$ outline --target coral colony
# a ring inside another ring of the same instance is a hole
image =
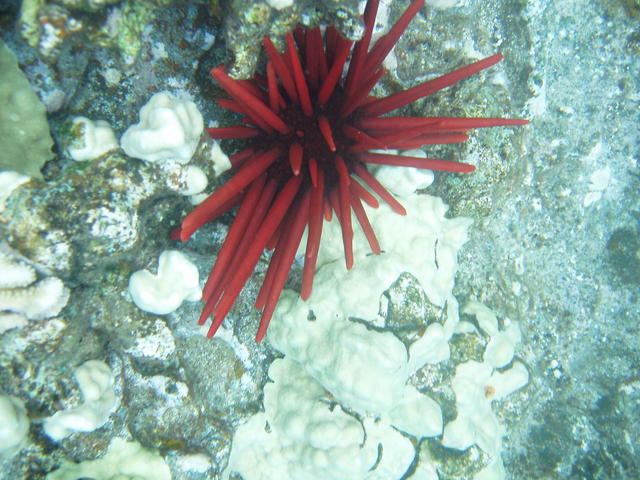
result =
[[[202,325],[210,315],[214,319],[207,335],[212,337],[222,323],[251,274],[265,248],[274,250],[255,307],[263,311],[255,342],[263,340],[306,226],[308,231],[300,297],[307,299],[311,293],[323,222],[335,215],[341,227],[347,270],[353,266],[353,240],[352,210],[374,254],[380,254],[380,246],[363,207],[363,202],[375,208],[379,197],[401,216],[406,210],[368,171],[367,164],[379,164],[464,173],[473,171],[475,166],[451,161],[372,152],[390,149],[407,150],[427,145],[463,142],[469,137],[465,133],[474,128],[525,124],[527,120],[494,118],[411,117],[384,115],[423,97],[430,95],[499,62],[503,56],[496,54],[404,91],[381,98],[370,96],[371,90],[385,73],[382,63],[410,22],[424,4],[424,0],[414,0],[389,32],[370,46],[379,0],[368,0],[364,15],[365,30],[362,39],[354,43],[342,37],[335,27],[327,27],[324,36],[319,28],[307,29],[300,27],[286,37],[286,50],[280,54],[268,37],[263,40],[267,58],[266,73],[249,80],[232,80],[222,64],[210,73],[231,98],[218,100],[221,106],[242,115],[242,124],[208,129],[209,136],[216,139],[248,139],[248,145],[230,158],[235,174],[186,217],[181,226],[173,232],[172,238],[187,241],[199,228],[237,206],[238,211],[203,290],[204,308],[199,320]],[[345,76],[342,71],[350,55],[350,62]]]

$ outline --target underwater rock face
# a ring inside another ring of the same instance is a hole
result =
[[[5,215],[13,220],[8,226],[8,240],[11,245],[19,246],[20,251],[32,260],[66,277],[73,276],[77,279],[89,279],[91,272],[101,271],[127,258],[134,258],[133,248],[141,238],[142,225],[138,214],[144,203],[165,190],[157,181],[160,173],[134,160],[124,158],[121,154],[116,152],[95,161],[68,168],[60,178],[46,185],[31,183],[15,191],[6,203]]]
[[[0,21],[3,40],[15,51],[28,81],[46,106],[56,154],[42,169],[47,183],[31,180],[0,196],[7,206],[0,214],[0,238],[36,267],[38,279],[58,275],[71,291],[68,304],[54,318],[18,322],[0,335],[0,394],[21,400],[26,414],[12,413],[18,429],[11,432],[19,448],[1,462],[0,477],[43,479],[54,472],[87,475],[93,466],[132,454],[176,480],[207,480],[220,477],[226,467],[237,427],[264,410],[263,393],[276,352],[268,345],[253,346],[254,300],[265,271],[263,260],[218,337],[210,340],[194,323],[200,309],[187,303],[163,318],[138,310],[126,290],[130,274],[138,269],[154,269],[160,252],[177,247],[166,235],[191,206],[167,182],[172,174],[115,153],[91,163],[77,164],[62,149],[67,122],[78,115],[108,121],[118,138],[136,120],[140,108],[159,90],[184,93],[195,102],[204,117],[225,126],[236,118],[215,106],[222,94],[209,77],[210,68],[222,62],[250,75],[266,26],[249,24],[266,11],[272,28],[285,30],[299,20],[345,22],[340,31],[357,37],[360,23],[354,2],[329,1],[317,12],[312,1],[280,2],[235,2],[234,18],[211,1],[178,2],[53,0],[21,3],[35,9],[20,11],[13,0]],[[499,71],[418,103],[408,115],[523,115],[533,123],[521,132],[478,131],[462,149],[428,149],[428,156],[456,158],[479,167],[472,176],[437,176],[427,192],[442,197],[451,207],[447,215],[473,217],[468,240],[460,252],[454,292],[461,302],[476,298],[520,326],[522,339],[515,349],[515,361],[527,367],[531,383],[491,406],[506,428],[502,456],[508,478],[635,480],[640,477],[640,463],[634,446],[640,444],[640,386],[634,373],[638,371],[640,299],[637,270],[639,196],[637,119],[640,70],[637,26],[638,2],[464,0],[445,10],[425,6],[393,54],[397,65],[382,80],[375,94],[394,93],[498,50],[506,55]],[[480,333],[478,320],[462,312],[465,331],[455,333],[449,345],[450,362],[424,365],[409,382],[440,405],[445,427],[458,415],[452,382],[458,364],[482,364],[489,343],[494,342],[486,360],[500,365],[511,351],[500,334],[495,340]],[[72,371],[90,358],[105,361],[114,370],[114,393],[123,401],[102,427],[92,432],[76,432],[57,444],[47,437],[38,421],[83,403]],[[417,276],[391,279],[377,318],[366,329],[391,332],[408,346],[431,328],[435,339],[449,308],[430,304]],[[490,457],[476,445],[460,452],[444,447],[439,436],[420,441],[415,478],[472,479]],[[230,223],[225,216],[180,247],[196,263],[202,279],[209,271]],[[474,384],[473,397],[497,395],[500,391],[483,377]],[[220,185],[205,154],[196,164],[208,174],[211,192]],[[396,20],[409,1],[391,1],[385,7],[390,20]],[[339,411],[335,399],[323,392],[319,407]],[[301,267],[296,264],[288,288],[299,291]],[[454,1],[429,0],[428,4],[447,7]],[[293,374],[282,379],[279,387],[295,383]],[[233,154],[236,146],[222,142],[223,152]],[[371,422],[363,424],[368,434],[379,433]],[[388,233],[401,240],[405,230],[397,228]],[[314,312],[307,312],[303,322],[313,323]]]
[[[608,260],[611,268],[618,279],[625,284],[640,286],[640,244],[640,231],[629,228],[621,228],[614,231],[607,243]]]

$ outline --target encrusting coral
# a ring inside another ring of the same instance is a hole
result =
[[[499,62],[503,56],[496,54],[404,91],[377,99],[369,93],[386,72],[383,62],[413,18],[423,6],[424,0],[414,0],[390,31],[370,46],[378,7],[378,0],[368,0],[364,15],[365,32],[361,40],[354,43],[342,37],[336,28],[329,26],[323,36],[320,28],[307,29],[300,27],[286,37],[286,51],[280,54],[270,39],[265,38],[263,44],[268,58],[265,75],[258,74],[251,80],[233,80],[222,65],[210,73],[232,98],[218,100],[221,106],[242,115],[242,124],[207,129],[210,136],[217,139],[250,139],[249,146],[229,158],[236,174],[190,213],[171,236],[184,242],[202,226],[237,206],[238,211],[203,291],[204,309],[200,317],[200,324],[214,316],[208,335],[213,336],[230,310],[265,248],[274,250],[256,305],[263,312],[255,341],[260,342],[264,336],[306,227],[308,231],[302,282],[301,297],[306,300],[311,294],[323,222],[335,215],[341,226],[347,270],[353,266],[353,228],[351,214],[353,210],[374,254],[380,254],[381,248],[364,209],[363,202],[374,208],[379,204],[372,191],[401,216],[406,210],[368,171],[367,164],[411,167],[462,173],[472,172],[475,166],[441,159],[420,158],[370,151],[391,149],[410,150],[426,145],[464,142],[468,137],[466,132],[475,128],[526,124],[526,119],[381,116],[458,82]],[[350,62],[344,79],[342,73],[350,55]]]

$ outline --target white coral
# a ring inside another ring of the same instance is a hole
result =
[[[88,460],[78,463],[63,460],[59,469],[47,474],[46,480],[63,480],[85,478],[91,478],[95,480],[112,480],[116,479],[125,480],[171,480],[171,473],[169,468],[158,452],[148,450],[138,443],[133,441],[127,441],[123,438],[115,437],[111,440],[106,454],[102,457],[94,460]]]
[[[0,460],[8,459],[19,451],[24,445],[29,429],[29,422],[26,410],[23,403],[20,399],[6,395],[0,395]]]
[[[61,411],[46,419],[43,424],[45,433],[56,441],[66,437],[75,432],[90,432],[104,425],[116,406],[116,397],[113,389],[114,381],[113,373],[108,365],[98,360],[90,360],[81,365],[75,370],[74,374],[83,398],[84,403],[76,407]]]
[[[265,480],[274,478],[316,480],[338,479],[345,480],[376,480],[400,478],[410,465],[415,455],[414,448],[410,441],[383,421],[377,421],[372,418],[359,419],[345,412],[339,404],[333,408],[327,400],[324,387],[305,372],[303,367],[293,360],[286,358],[274,360],[268,372],[273,382],[265,386],[263,403],[265,412],[256,414],[236,431],[227,469],[222,474],[223,479],[228,479],[232,471],[236,471],[249,480]]]
[[[435,466],[427,459],[416,459],[414,447],[400,432],[416,439],[441,435],[443,428],[442,412],[438,403],[411,385],[411,375],[426,363],[434,364],[449,359],[449,342],[454,333],[479,331],[469,322],[459,322],[458,304],[452,293],[458,251],[467,239],[468,218],[445,218],[447,207],[440,199],[424,195],[409,195],[400,199],[408,213],[401,224],[397,216],[384,206],[367,214],[380,227],[378,239],[386,252],[378,256],[367,256],[365,240],[355,232],[354,253],[359,268],[347,273],[341,261],[334,261],[342,255],[342,240],[336,221],[323,225],[323,243],[320,250],[313,294],[304,303],[297,294],[288,290],[282,294],[267,337],[272,346],[284,354],[284,359],[275,361],[268,372],[273,381],[264,388],[264,413],[257,413],[236,431],[224,480],[235,470],[248,480],[293,479],[387,480],[400,478],[413,462],[416,466],[415,478],[434,480],[438,478]],[[491,408],[491,400],[500,400],[527,383],[529,374],[521,362],[513,362],[514,346],[521,340],[517,324],[510,324],[501,329],[493,312],[477,302],[468,306],[465,312],[477,315],[479,327],[489,338],[483,362],[467,362],[458,366],[452,385],[459,417],[446,426],[442,443],[449,448],[463,449],[476,444],[490,457],[490,461],[473,480],[503,480],[506,476],[500,454],[504,430]],[[411,272],[420,282],[432,304],[443,306],[444,322],[431,324],[422,336],[408,347],[391,333],[372,330],[350,318],[372,321],[377,317],[381,293],[404,271]],[[410,192],[414,190],[409,175],[394,177],[396,191]],[[377,461],[372,463],[371,446],[380,446]],[[358,414],[355,419],[344,417],[348,409]],[[513,363],[508,370],[495,370]],[[327,404],[336,402],[332,411]]]
[[[3,253],[0,253],[0,312],[11,312],[23,315],[32,320],[38,320],[52,317],[57,315],[67,303],[69,296],[69,291],[58,277],[49,277],[33,283],[36,279],[36,273],[34,268]]]
[[[0,277],[0,288],[15,288],[28,286],[36,280],[36,272],[32,267],[24,263],[18,263],[6,254],[0,254],[0,273],[3,273]]]
[[[206,175],[202,169],[196,166],[190,165],[181,165],[174,162],[163,164],[163,169],[166,174],[166,183],[168,187],[182,195],[189,196],[197,195],[203,192],[207,186],[208,182]]]
[[[28,322],[27,318],[23,314],[9,313],[0,314],[0,334],[6,331],[16,328],[20,328],[26,326]]]
[[[505,430],[490,406],[493,400],[500,400],[526,385],[529,379],[528,371],[522,362],[513,360],[515,345],[520,342],[520,331],[517,324],[505,321],[505,328],[500,331],[496,314],[482,303],[473,301],[465,306],[463,312],[475,316],[481,330],[490,337],[482,362],[470,361],[458,365],[452,383],[452,388],[456,396],[457,417],[445,426],[441,443],[446,447],[464,450],[475,444],[492,458],[490,464],[475,476],[473,480],[481,480],[490,478],[505,479],[504,467],[500,455]],[[512,364],[509,368],[501,372],[495,369]]]
[[[201,289],[199,283],[199,275],[197,267],[181,252],[172,250],[166,250],[160,256],[157,276],[146,270],[137,271],[130,277],[129,286],[129,291],[135,304],[142,310],[159,315],[167,314],[176,310],[185,300],[196,301],[201,298]]]
[[[121,146],[127,155],[150,162],[165,161],[171,160],[183,164],[189,162],[195,151],[204,127],[202,116],[193,102],[175,98],[167,92],[158,92],[140,109],[140,122],[131,126],[123,135],[121,139]]]
[[[76,161],[82,161],[93,160],[112,150],[117,149],[119,146],[112,128],[106,121],[102,120],[93,121],[85,117],[80,116],[74,118],[72,130],[78,132],[77,138],[72,139],[71,144],[66,148],[68,154]]]
[[[14,171],[2,171],[0,174],[0,213],[4,211],[5,207],[5,202],[16,188],[29,180],[29,177]]]

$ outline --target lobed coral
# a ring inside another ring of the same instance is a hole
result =
[[[69,291],[58,277],[47,277],[36,282],[37,275],[35,269],[26,263],[18,260],[8,253],[0,252],[0,332],[10,326],[18,326],[26,324],[26,319],[38,320],[56,316],[67,303],[69,296]]]

